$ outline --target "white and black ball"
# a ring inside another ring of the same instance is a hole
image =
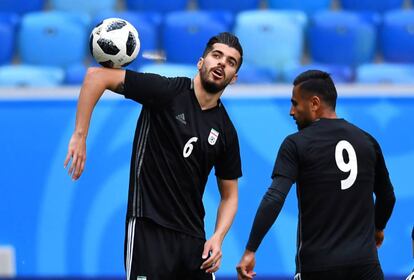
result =
[[[90,52],[98,63],[105,67],[112,68],[119,68],[129,65],[137,56],[140,49],[140,42],[138,33],[134,26],[127,21],[119,18],[108,18],[99,23],[92,31],[90,35]]]

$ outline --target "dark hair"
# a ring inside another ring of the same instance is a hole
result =
[[[317,70],[307,70],[296,77],[293,83],[294,87],[299,85],[301,92],[317,94],[316,95],[320,98],[328,105],[334,109],[335,109],[336,105],[337,93],[333,80],[331,78],[329,73],[323,71]]]
[[[203,53],[203,57],[204,57],[213,49],[213,45],[217,43],[221,43],[226,45],[232,48],[235,48],[240,54],[240,62],[237,68],[237,70],[239,70],[242,64],[243,60],[243,50],[239,41],[238,37],[228,32],[222,32],[210,38],[205,48]]]

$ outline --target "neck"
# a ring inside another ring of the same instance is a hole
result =
[[[318,119],[322,118],[329,119],[334,119],[338,118],[336,112],[331,110],[327,110],[323,111],[319,114]]]
[[[217,106],[218,101],[222,94],[224,90],[220,92],[216,93],[210,93],[205,90],[201,83],[200,76],[198,73],[194,79],[194,88],[195,94],[199,104],[203,111],[214,107]]]

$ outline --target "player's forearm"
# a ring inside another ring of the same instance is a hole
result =
[[[375,225],[378,230],[382,230],[385,228],[388,221],[392,213],[396,200],[395,195],[393,191],[393,189],[390,189],[388,193],[380,196],[377,196],[375,202]]]
[[[255,252],[258,248],[263,239],[277,218],[283,206],[285,199],[288,194],[293,183],[293,180],[285,177],[279,176],[274,177],[271,185],[266,193],[263,198],[255,216],[255,217],[247,245],[246,244],[246,249],[250,251]]]
[[[93,109],[105,90],[106,86],[97,68],[89,68],[86,75],[82,86],[80,92],[77,108],[76,119],[75,132],[78,136],[86,138],[88,131],[91,117]]]
[[[223,241],[225,236],[230,228],[231,224],[232,224],[236,214],[238,205],[238,197],[237,193],[225,198],[222,198],[218,209],[217,216],[216,225],[214,235],[218,236],[221,241]]]
[[[263,198],[259,207],[256,213],[255,217],[246,247],[247,250],[254,252],[258,249],[263,239],[277,218],[279,214],[284,203],[285,198],[281,196],[276,200],[275,199],[269,200],[268,192]]]

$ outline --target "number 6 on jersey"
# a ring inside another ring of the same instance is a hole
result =
[[[344,172],[350,172],[349,177],[341,181],[341,189],[344,190],[350,188],[354,183],[357,177],[358,171],[357,160],[356,153],[352,145],[348,141],[342,140],[337,143],[335,150],[335,157],[336,163],[339,169]],[[348,155],[348,162],[346,163],[344,159],[343,153],[344,149]]]
[[[191,137],[184,146],[183,151],[183,157],[186,158],[190,156],[192,152],[194,147],[192,143],[197,142],[198,138],[196,137]]]

